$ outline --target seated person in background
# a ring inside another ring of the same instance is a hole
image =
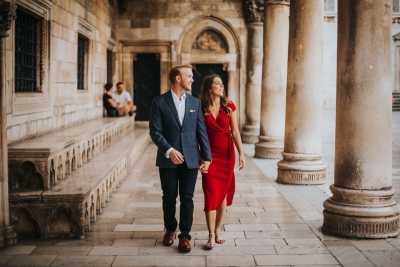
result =
[[[118,116],[118,112],[117,108],[119,104],[113,100],[111,95],[112,93],[113,84],[108,82],[109,83],[106,83],[104,87],[106,92],[103,95],[103,105],[107,112],[107,116],[110,117],[116,117]]]
[[[122,116],[126,114],[129,114],[129,116],[132,116],[133,112],[136,110],[136,106],[132,104],[132,99],[129,93],[125,91],[123,82],[119,82],[116,84],[117,90],[118,91],[112,92],[111,96],[115,102],[119,103],[118,107],[117,108],[119,117],[120,116]]]

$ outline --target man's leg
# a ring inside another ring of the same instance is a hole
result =
[[[176,200],[178,193],[178,183],[177,168],[159,168],[160,177],[161,185],[163,192],[162,202],[164,219],[164,225],[167,231],[171,231],[175,232],[177,227],[177,221],[175,217],[176,209]]]
[[[179,187],[180,203],[181,201],[180,208],[180,219],[179,226],[181,233],[177,238],[187,237],[190,241],[191,237],[189,233],[191,229],[193,221],[193,209],[194,211],[193,199],[196,181],[197,179],[198,169],[188,169],[185,163],[179,165],[178,170]]]

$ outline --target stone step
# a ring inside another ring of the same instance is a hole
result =
[[[114,143],[111,147],[105,150],[76,171],[66,177],[66,179],[53,186],[48,190],[28,192],[10,192],[10,206],[11,220],[14,224],[16,232],[26,236],[26,229],[36,229],[35,233],[30,233],[35,236],[45,239],[60,236],[74,236],[84,238],[84,232],[90,230],[90,223],[95,222],[102,209],[112,193],[119,185],[120,181],[122,181],[151,140],[147,129],[137,129]]]
[[[49,189],[51,185],[57,184],[61,180],[65,179],[66,175],[70,174],[111,144],[120,138],[131,132],[134,128],[134,121],[133,117],[124,117],[120,118],[101,118],[93,120],[55,132],[8,146],[9,160],[9,171],[10,191],[45,190]],[[30,171],[36,178],[28,182],[20,179]]]

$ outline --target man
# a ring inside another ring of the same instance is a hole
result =
[[[129,93],[125,91],[124,85],[121,81],[116,84],[117,91],[113,92],[112,95],[113,100],[117,103],[118,103],[117,110],[119,116],[123,116],[127,114],[129,114],[129,116],[132,116],[134,111],[136,110],[136,106],[132,104],[132,99]]]
[[[176,209],[176,200],[179,190],[180,202],[180,217],[179,226],[180,232],[178,249],[188,253],[191,249],[190,241],[191,237],[189,233],[191,229],[193,220],[193,199],[199,164],[199,148],[203,160],[200,169],[203,173],[207,171],[212,159],[209,143],[202,112],[200,100],[186,93],[190,91],[193,81],[192,65],[175,66],[170,72],[169,77],[172,87],[168,92],[153,99],[149,124],[151,138],[158,148],[156,164],[159,168],[161,185],[163,192],[162,202],[164,217],[164,223],[166,231],[163,240],[164,246],[171,246],[174,241],[175,232],[178,225],[175,215]]]

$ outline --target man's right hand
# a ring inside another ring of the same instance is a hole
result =
[[[176,164],[182,164],[184,161],[184,156],[178,151],[174,149],[170,152],[169,157],[175,165]]]

